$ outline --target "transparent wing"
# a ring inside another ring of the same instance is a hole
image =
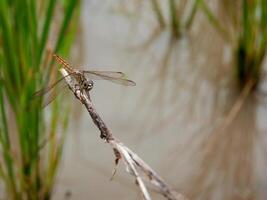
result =
[[[66,69],[70,72],[73,71],[72,67],[68,62],[58,55],[56,54],[53,55],[53,56],[57,63],[63,65],[65,69]]]
[[[62,86],[61,87],[60,92],[57,91],[53,92],[46,93],[46,96],[45,94],[44,99],[42,103],[42,108],[46,107],[48,105],[55,100],[58,95],[59,94],[63,92],[61,91],[64,91],[66,87],[67,89],[67,84],[66,84]]]
[[[104,76],[112,78],[122,78],[126,76],[123,72],[113,71],[101,71],[93,70],[89,70],[84,72],[89,73],[98,77]]]
[[[68,74],[68,75],[61,78],[51,85],[38,91],[33,94],[33,99],[39,99],[43,98],[42,105],[42,107],[44,107],[51,103],[63,89],[67,87],[67,83],[64,81],[65,77],[74,75],[74,73],[70,73],[72,74]]]
[[[126,86],[134,86],[137,84],[134,81],[124,78],[125,76],[125,74],[121,72],[107,71],[83,71],[84,74],[86,78],[91,79],[96,79],[94,80],[101,79],[107,80],[109,81]]]

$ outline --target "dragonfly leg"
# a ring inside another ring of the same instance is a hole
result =
[[[75,84],[74,87],[75,87],[75,91],[78,90],[80,90],[81,89],[79,84]]]
[[[78,91],[81,91],[81,88],[79,84],[75,84],[74,86],[75,90],[74,92],[77,97]]]

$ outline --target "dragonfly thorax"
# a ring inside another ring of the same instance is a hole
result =
[[[77,71],[76,73],[78,82],[80,86],[80,89],[88,90],[89,91],[93,88],[93,84],[94,84],[92,80],[91,79],[87,79],[84,74],[85,73]]]

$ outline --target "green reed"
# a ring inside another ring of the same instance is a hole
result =
[[[225,23],[225,19],[223,20],[213,14],[206,4],[204,0],[201,1],[201,6],[204,12],[211,23],[218,31],[222,35],[227,38],[232,47],[235,67],[236,77],[240,86],[242,87],[248,83],[249,81],[253,81],[255,88],[259,82],[262,75],[263,68],[262,64],[265,57],[267,45],[267,0],[246,0],[232,1],[226,0],[222,1],[223,5],[221,7],[226,15],[228,16],[227,23]]]
[[[33,100],[33,95],[35,91],[43,87],[49,82],[51,73],[55,71],[53,64],[46,52],[46,48],[51,48],[53,52],[58,52],[62,54],[67,54],[73,40],[74,28],[76,28],[75,22],[78,18],[78,11],[77,7],[80,1],[70,0],[63,0],[59,1],[53,0],[38,1],[32,0],[1,0],[0,3],[0,155],[0,178],[5,188],[5,192],[6,199],[50,199],[62,151],[64,140],[64,134],[57,134],[59,128],[64,128],[64,125],[60,126],[62,121],[66,121],[66,117],[60,109],[60,104],[56,102],[52,107],[51,112],[51,121],[47,123],[45,120],[44,109],[41,108],[42,99]],[[53,40],[49,37],[52,36]]]
[[[168,10],[169,16],[164,17],[163,13],[163,9],[161,7],[160,1],[156,0],[151,0],[151,4],[153,12],[154,12],[156,17],[159,24],[162,28],[165,27],[169,26],[173,34],[173,36],[178,37],[184,32],[190,28],[195,16],[198,7],[199,1],[200,0],[183,1],[171,0],[165,1],[168,5]],[[189,12],[184,12],[187,10]]]
[[[161,8],[157,0],[151,0],[151,4],[156,17],[161,27],[164,27],[165,25],[165,23]]]

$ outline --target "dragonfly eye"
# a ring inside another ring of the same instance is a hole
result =
[[[88,84],[85,80],[83,83],[83,88],[87,88],[88,86]]]
[[[87,81],[84,81],[82,86],[83,86],[84,89],[91,90],[93,87],[93,81],[89,80],[90,81],[85,80]]]

